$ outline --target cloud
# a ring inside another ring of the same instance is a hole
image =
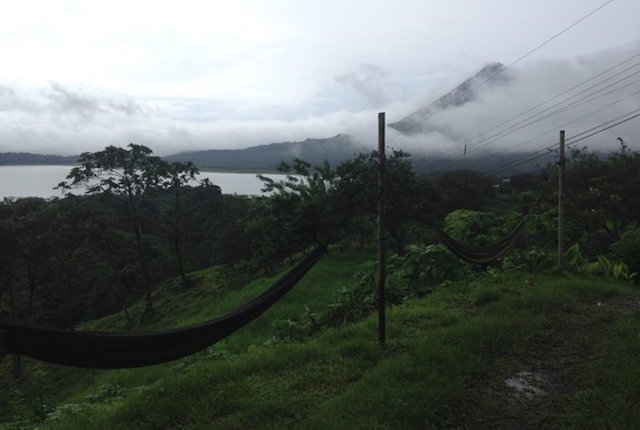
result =
[[[32,90],[9,86],[0,86],[0,151],[25,151],[68,154],[99,150],[108,145],[125,145],[131,142],[147,145],[160,155],[192,150],[219,148],[241,148],[269,143],[327,137],[342,133],[350,134],[366,148],[373,149],[377,144],[377,115],[380,110],[387,113],[387,123],[397,121],[425,104],[425,95],[417,93],[410,99],[391,100],[387,90],[393,82],[392,76],[375,65],[363,65],[354,72],[341,75],[342,85],[358,90],[369,101],[366,108],[337,109],[339,98],[332,92],[332,109],[326,112],[319,105],[303,110],[314,114],[298,114],[294,105],[284,116],[263,114],[264,107],[250,111],[227,101],[204,98],[157,98],[116,94],[84,85],[51,82],[48,87]],[[640,69],[639,58],[521,117],[516,116],[639,52],[640,42],[625,47],[571,59],[558,59],[524,62],[508,71],[514,78],[509,85],[492,88],[479,86],[476,100],[456,108],[441,111],[428,120],[433,128],[426,134],[407,137],[388,127],[386,140],[389,146],[415,153],[459,156],[468,145],[468,156],[494,151],[512,152],[537,150],[556,143],[559,128],[565,128],[569,137],[640,107],[640,75],[628,79],[570,106],[588,92],[568,100],[572,94],[609,77],[626,67],[636,64],[637,68],[610,80],[608,84]],[[620,136],[634,149],[640,149],[640,119],[620,126],[581,142],[593,148],[616,148],[615,139]],[[525,121],[528,116],[562,100],[564,104]],[[452,89],[448,81],[441,89],[428,89],[430,93],[441,95]],[[453,86],[475,73],[484,64],[477,64]],[[318,92],[315,103],[324,103],[325,94]],[[538,119],[556,110],[549,118]],[[515,117],[513,121],[498,125]]]
[[[53,110],[66,114],[75,114],[85,120],[89,120],[93,118],[95,114],[102,110],[98,101],[95,97],[88,95],[83,91],[79,89],[73,89],[55,82],[51,82],[49,91],[47,95],[51,103]]]
[[[348,86],[353,89],[365,99],[369,107],[376,107],[381,106],[389,102],[389,98],[386,80],[387,74],[380,66],[365,63],[360,65],[357,71],[339,75],[335,77],[335,81],[341,84]]]
[[[83,86],[75,85],[66,85],[56,82],[50,82],[50,87],[46,94],[50,102],[50,110],[57,113],[68,115],[74,115],[85,121],[93,120],[98,113],[117,112],[130,116],[143,113],[143,109],[136,102],[129,98],[125,98],[121,99],[112,97],[106,97],[94,94],[90,90]]]
[[[640,107],[640,57],[633,58],[640,47],[640,43],[633,43],[625,47],[570,59],[550,59],[525,63],[507,71],[512,78],[510,84],[503,86],[480,86],[476,88],[477,99],[461,106],[441,110],[424,121],[422,125],[428,132],[411,138],[401,135],[395,139],[410,150],[427,154],[454,155],[463,153],[466,144],[469,156],[494,152],[531,152],[556,144],[560,129],[565,129],[568,142],[587,135],[585,131],[605,123],[613,125],[617,118],[624,119],[626,114]],[[640,149],[640,119],[616,127],[579,142],[597,150],[615,149],[615,138],[622,135],[635,144],[635,149]]]

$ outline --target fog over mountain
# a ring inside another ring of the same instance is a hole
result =
[[[488,144],[476,145],[478,134],[598,74],[640,52],[640,43],[636,43],[579,57],[531,61],[511,68],[487,82],[481,82],[504,67],[497,63],[434,79],[434,86],[403,100],[388,101],[393,85],[381,66],[365,66],[366,76],[357,71],[337,76],[334,82],[344,92],[359,91],[370,108],[357,110],[337,110],[287,119],[226,119],[222,108],[210,100],[187,98],[154,99],[115,94],[87,85],[52,82],[38,90],[0,85],[0,152],[34,152],[65,155],[100,149],[107,145],[123,145],[133,142],[150,146],[160,155],[192,150],[244,148],[274,142],[290,142],[336,135],[341,133],[350,135],[355,143],[373,149],[377,141],[377,112],[386,110],[389,127],[387,138],[391,146],[420,154],[461,154],[466,143],[470,155],[477,151],[532,151],[553,143],[559,128],[565,127],[568,137],[640,107],[640,85],[634,73],[639,71],[638,58],[590,83],[595,83],[631,66],[628,71],[607,83],[628,77],[621,82],[584,100],[582,104],[557,113]],[[621,136],[633,147],[638,148],[639,122],[630,122],[583,143],[598,146],[612,145],[616,137]]]
[[[495,86],[504,85],[510,81],[509,74],[505,73],[505,66],[500,63],[490,63],[485,66],[475,74],[441,97],[407,116],[399,121],[389,124],[389,126],[404,134],[410,135],[414,135],[432,131],[439,131],[445,135],[449,132],[445,129],[440,128],[429,123],[428,119],[442,110],[454,109],[478,99],[478,92],[484,90],[484,88],[477,88],[483,85],[490,88]]]
[[[603,123],[614,124],[616,118],[624,119],[640,108],[640,44],[636,43],[620,49],[603,51],[591,55],[574,58],[542,60],[510,68],[493,79],[468,91],[467,82],[477,80],[476,75],[445,95],[424,104],[390,125],[396,131],[389,133],[396,145],[411,151],[429,154],[461,155],[467,146],[467,157],[480,153],[534,151],[557,143],[559,129],[565,129],[569,139]],[[616,149],[616,137],[622,136],[634,149],[640,149],[640,120],[632,120],[579,143],[600,150]]]

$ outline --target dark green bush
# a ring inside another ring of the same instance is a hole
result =
[[[640,273],[640,228],[635,228],[624,233],[620,239],[611,246],[611,253],[614,260],[621,261],[627,265],[631,273]],[[639,282],[640,278],[636,278],[636,283]]]

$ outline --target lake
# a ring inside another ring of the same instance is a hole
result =
[[[0,199],[7,197],[40,197],[45,198],[62,196],[61,191],[52,189],[65,178],[73,166],[47,165],[38,166],[0,166]],[[198,178],[208,178],[213,184],[218,185],[224,194],[257,195],[261,194],[262,181],[257,178],[255,173],[238,173],[202,172]],[[284,178],[286,175],[270,174],[265,176],[275,179]],[[82,188],[72,191],[76,194],[82,194]]]

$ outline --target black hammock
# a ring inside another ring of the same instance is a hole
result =
[[[500,258],[506,254],[513,246],[517,241],[525,226],[536,204],[533,204],[525,216],[504,239],[499,242],[483,248],[470,248],[458,242],[440,229],[438,232],[443,243],[453,254],[466,261],[475,264],[487,264]]]
[[[163,363],[195,353],[224,338],[259,316],[286,294],[318,261],[326,248],[324,244],[312,252],[261,294],[241,307],[228,314],[201,324],[188,327],[144,334],[77,332],[29,327],[4,323],[0,323],[0,350],[7,353],[18,354],[53,363],[86,368],[131,368]]]

